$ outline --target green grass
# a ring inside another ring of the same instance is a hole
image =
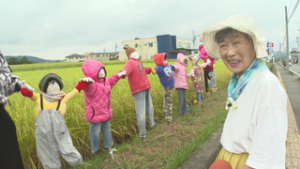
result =
[[[226,118],[227,112],[224,107],[224,101],[227,96],[226,88],[203,101],[203,107],[200,109],[192,106],[192,112],[183,116],[174,115],[174,124],[170,126],[165,123],[160,123],[153,129],[147,133],[147,144],[140,144],[138,136],[121,144],[113,146],[118,150],[115,153],[115,160],[111,160],[107,153],[100,153],[92,159],[87,161],[81,166],[76,168],[145,168],[159,168],[172,169],[176,168],[189,157],[192,153],[200,148],[202,143],[219,127]],[[172,132],[172,128],[176,128],[176,130]],[[207,122],[205,123],[201,122],[202,120]]]
[[[26,168],[42,168],[41,164],[38,160],[36,150],[34,129],[35,123],[35,103],[29,99],[21,96],[21,94],[15,94],[8,97],[13,106],[7,106],[6,108],[16,125],[18,138],[24,164]],[[113,87],[111,97],[111,103],[113,110],[113,118],[111,122],[112,133],[115,144],[119,145],[129,140],[135,140],[138,132],[136,118],[134,100],[129,87],[127,79],[121,80]],[[80,67],[82,63],[50,63],[48,64],[40,64],[20,65],[12,66],[15,75],[19,76],[22,80],[26,80],[28,84],[35,88],[37,93],[41,93],[38,88],[38,84],[41,78],[46,74],[50,72],[57,72],[63,80],[65,86],[63,91],[68,92],[72,91],[80,79],[84,77]],[[89,141],[89,124],[85,119],[85,112],[83,92],[79,95],[68,102],[67,110],[65,116],[66,123],[69,129],[74,144],[85,160],[93,157],[90,152]],[[163,122],[164,114],[162,109],[163,103],[164,90],[160,83],[157,75],[147,75],[151,84],[151,95],[154,107],[155,119],[157,123]],[[223,89],[227,87],[231,74],[222,62],[217,61],[216,68],[217,81],[218,89]],[[104,62],[109,77],[123,68],[125,62],[119,61],[114,64]],[[187,91],[188,102],[192,103],[195,98],[195,94],[192,88],[192,83],[189,79],[190,90]],[[173,92],[173,112],[176,112],[177,102],[177,92]],[[145,67],[154,67],[155,65],[153,61],[143,61]],[[186,125],[194,125],[195,123],[190,121],[189,117],[185,117],[185,121]],[[105,154],[101,140],[101,149],[100,154]],[[120,163],[120,166],[125,165],[131,165],[126,163]],[[63,163],[65,169],[69,164]],[[170,64],[175,63],[173,60]],[[183,132],[179,131],[179,134]],[[165,144],[169,144],[167,141]],[[190,65],[188,71],[190,70]]]

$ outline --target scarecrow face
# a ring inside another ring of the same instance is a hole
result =
[[[140,59],[139,53],[137,51],[133,52],[130,56],[130,58],[139,59]]]
[[[98,78],[101,79],[99,78],[104,78],[105,76],[105,72],[103,68],[101,68],[98,74]]]
[[[163,63],[166,64],[168,64],[168,59],[167,55],[165,55]]]
[[[59,92],[60,90],[59,84],[54,80],[51,80],[48,82],[47,93]]]
[[[256,53],[254,47],[254,45],[249,41],[245,35],[240,32],[236,31],[233,36],[226,36],[222,39],[220,40],[219,45],[219,50],[221,57],[223,61],[230,71],[231,71],[238,74],[237,75],[239,78],[248,68],[253,62],[254,61],[256,57]]]

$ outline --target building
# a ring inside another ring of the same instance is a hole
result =
[[[177,38],[176,36],[168,35],[159,35],[159,36],[148,38],[136,38],[132,40],[128,40],[122,41],[122,46],[125,47],[133,47],[139,52],[141,60],[148,60],[153,59],[154,54],[159,53],[167,53],[170,59],[176,59],[177,57],[177,53],[182,52],[186,54],[190,54],[192,50],[193,51],[198,51],[198,48],[197,50],[193,49],[191,49],[191,40],[182,38]],[[127,57],[124,49],[123,51],[119,53],[119,60],[127,60]]]
[[[79,54],[72,54],[68,56],[66,56],[66,62],[80,62],[84,60],[84,56]]]
[[[198,52],[198,49],[191,49],[191,40],[182,38],[178,38],[172,35],[157,35],[159,36],[149,38],[145,38],[141,39],[140,38],[136,38],[132,40],[126,40],[122,42],[122,52],[102,53],[98,53],[88,52],[82,55],[78,54],[73,54],[66,57],[66,62],[83,62],[88,59],[93,59],[101,61],[118,60],[127,60],[127,56],[123,47],[133,47],[139,52],[141,60],[152,60],[155,53],[167,53],[170,59],[177,59],[177,53],[191,54],[193,51]]]
[[[67,56],[66,57],[66,62],[83,62],[88,59],[92,59],[100,61],[104,61],[117,60],[119,59],[119,54],[118,52],[104,53],[98,53],[88,52],[83,55],[78,54],[74,54]]]
[[[298,62],[300,59],[300,52],[296,50],[298,49],[296,48],[292,48],[292,51],[290,53],[291,59],[295,64],[297,60]]]

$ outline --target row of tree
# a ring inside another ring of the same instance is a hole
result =
[[[15,57],[9,57],[7,60],[8,64],[11,65],[24,64],[28,64],[35,63],[30,61],[29,61],[26,56],[24,57],[23,57],[19,59]]]

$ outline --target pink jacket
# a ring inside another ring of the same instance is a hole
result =
[[[174,83],[175,89],[180,88],[182,88],[188,90],[189,88],[188,80],[189,76],[187,73],[187,68],[186,70],[187,64],[184,64],[184,60],[186,59],[187,60],[189,59],[182,54],[183,53],[178,53],[177,58],[177,62],[174,66],[178,67],[177,68],[174,72],[175,84]]]
[[[213,70],[213,66],[215,63],[215,59],[210,57],[207,53],[204,47],[202,46],[204,45],[200,45],[199,48],[199,57],[204,60],[205,64],[207,62],[207,58],[208,59],[212,62],[204,68],[205,71],[212,72]]]
[[[83,90],[84,92],[85,101],[86,119],[89,122],[94,123],[98,123],[110,120],[112,118],[111,97],[111,90],[114,85],[118,82],[120,78],[116,72],[112,77],[108,78],[106,78],[106,71],[104,66],[100,61],[94,60],[86,60],[84,64],[82,66],[82,70],[85,76],[88,77],[92,78],[95,82],[90,84],[87,88]],[[99,79],[98,78],[98,73],[100,69],[104,69],[105,73],[105,78]]]

